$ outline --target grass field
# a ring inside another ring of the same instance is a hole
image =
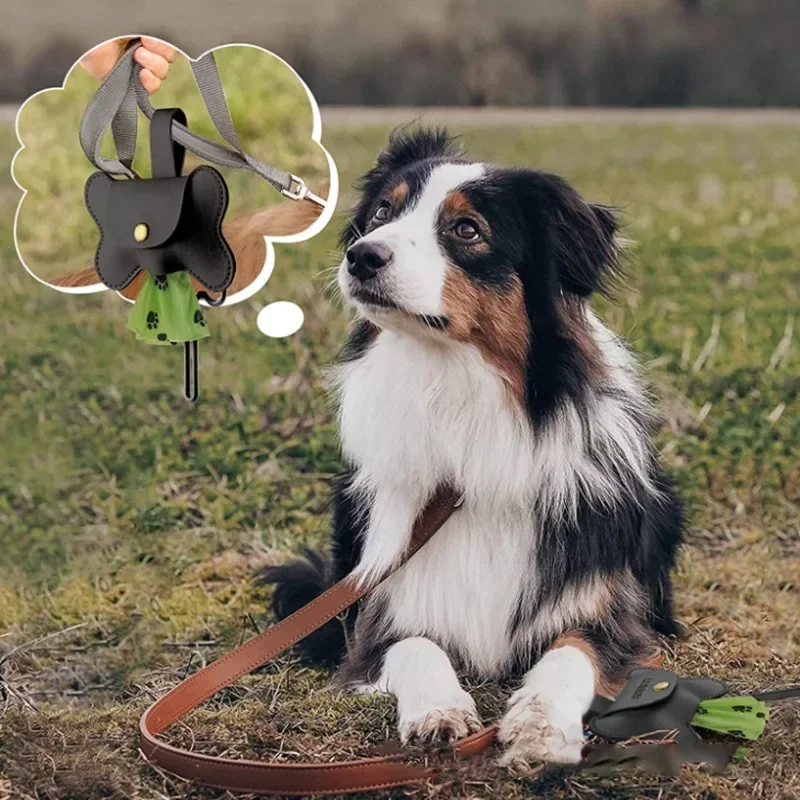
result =
[[[340,460],[330,403],[322,387],[322,368],[336,356],[347,327],[346,313],[323,297],[323,270],[336,261],[334,225],[312,242],[277,248],[277,269],[260,297],[211,316],[213,336],[202,348],[202,401],[189,409],[180,396],[180,355],[135,343],[125,329],[126,306],[113,294],[68,298],[34,282],[14,259],[10,221],[18,196],[0,163],[0,556],[0,798],[217,797],[154,772],[136,756],[135,720],[151,698],[269,622],[268,592],[252,581],[256,569],[326,540],[329,486]],[[622,206],[632,247],[629,289],[597,309],[636,349],[662,402],[664,421],[659,444],[691,507],[691,528],[676,577],[678,612],[687,634],[669,653],[668,663],[683,674],[712,674],[738,689],[767,688],[800,678],[800,410],[795,311],[800,307],[797,255],[800,250],[800,127],[760,125],[591,124],[463,129],[465,146],[478,158],[550,168],[566,176],[588,197]],[[327,677],[287,658],[214,700],[173,738],[227,754],[281,753],[283,759],[361,755],[392,732],[393,710],[387,699],[344,696],[328,689]],[[677,779],[631,773],[612,779],[560,772],[514,780],[488,762],[451,776],[445,784],[412,790],[417,797],[780,798],[800,798],[800,728],[797,703],[776,707],[764,738],[721,777],[688,766]],[[340,209],[354,199],[346,187],[369,165],[388,127],[327,129],[323,140],[337,160],[344,188]],[[268,340],[254,326],[257,309],[278,298],[294,301],[306,311],[306,326],[290,340]],[[476,692],[487,718],[498,713],[504,694],[494,686]],[[63,234],[61,210],[41,219],[43,236]],[[13,131],[0,128],[0,152],[6,163],[14,149]]]

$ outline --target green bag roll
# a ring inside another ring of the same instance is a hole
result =
[[[762,733],[769,717],[769,711],[766,704],[751,696],[741,696],[733,697],[725,696],[701,701],[697,711],[691,721],[692,725],[717,732],[750,740],[756,740]]]
[[[153,277],[147,272],[128,320],[128,329],[135,333],[138,340],[155,345],[167,345],[197,341],[210,336],[210,330],[193,288],[188,274],[184,272],[176,272],[169,275]]]

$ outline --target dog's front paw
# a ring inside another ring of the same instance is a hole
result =
[[[550,701],[524,687],[510,697],[508,710],[499,725],[498,738],[506,749],[499,762],[503,766],[518,766],[533,761],[576,763],[580,761],[584,740],[581,713],[570,713],[567,702],[562,699],[562,707],[558,708],[558,701]]]
[[[403,744],[413,740],[421,742],[454,741],[462,738],[480,729],[481,725],[473,699],[464,691],[463,697],[459,697],[456,702],[439,708],[418,708],[401,715],[398,725],[400,738]]]

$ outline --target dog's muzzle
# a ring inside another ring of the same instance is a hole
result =
[[[374,278],[378,272],[389,264],[393,257],[392,250],[386,245],[381,243],[361,240],[352,245],[346,252],[347,269],[349,274],[359,282],[363,283]]]

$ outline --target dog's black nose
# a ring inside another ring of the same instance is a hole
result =
[[[392,251],[387,245],[378,242],[358,241],[346,251],[346,257],[348,264],[348,272],[362,282],[373,278],[379,269],[387,265],[392,260]]]

